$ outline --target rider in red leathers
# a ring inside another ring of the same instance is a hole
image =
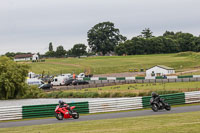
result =
[[[69,112],[70,116],[72,113],[72,111],[69,105],[64,102],[63,100],[59,100],[59,107],[62,108],[62,107],[66,107]]]

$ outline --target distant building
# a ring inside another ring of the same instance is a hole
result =
[[[39,58],[38,54],[34,54],[33,53],[32,60],[36,61],[40,59]]]
[[[162,65],[157,65],[155,66],[154,66],[146,70],[146,77],[149,77],[162,76],[173,74],[175,74],[175,70],[172,68]]]
[[[24,61],[35,60],[33,61],[39,60],[39,56],[36,54],[22,54],[14,56],[14,61]]]

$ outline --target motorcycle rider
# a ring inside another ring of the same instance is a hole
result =
[[[152,96],[154,102],[155,100],[158,104],[160,101],[163,105],[164,104],[162,99],[160,97],[156,92],[152,92],[151,96]]]
[[[59,100],[59,108],[66,107],[69,112],[70,115],[72,115],[72,111],[69,105],[64,102],[63,100]]]

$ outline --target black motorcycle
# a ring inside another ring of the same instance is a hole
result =
[[[150,100],[150,104],[153,111],[156,112],[159,110],[167,109],[165,110],[170,111],[171,110],[171,106],[167,103],[164,101],[164,99],[159,98],[161,99],[155,99],[151,98]]]

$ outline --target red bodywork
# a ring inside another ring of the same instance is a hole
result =
[[[65,119],[70,118],[72,118],[71,114],[70,116],[68,109],[67,111],[67,106],[60,108],[59,105],[58,105],[55,110],[55,113],[60,114],[58,113],[62,113]],[[72,110],[76,107],[74,106],[70,107],[70,109]]]

